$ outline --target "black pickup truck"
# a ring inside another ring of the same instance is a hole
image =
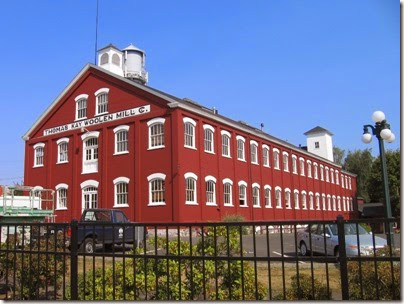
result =
[[[130,222],[121,210],[111,209],[84,209],[80,222],[78,224],[78,249],[87,253],[93,253],[97,247],[101,247],[103,246],[108,249],[112,248],[115,245],[125,245],[122,243],[138,246],[145,241],[145,235],[144,226],[140,226]],[[69,248],[73,245],[70,238],[66,241],[66,244]]]

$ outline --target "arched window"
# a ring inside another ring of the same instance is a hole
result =
[[[331,171],[330,173],[331,175],[331,183],[334,184],[334,169],[331,168],[330,172]]]
[[[244,148],[245,139],[243,137],[239,136],[236,137],[237,141],[237,156],[238,160],[246,161],[245,160],[245,146]]]
[[[210,153],[214,153],[214,129],[212,126],[204,124],[206,125],[203,126],[204,130],[204,151]]]
[[[232,195],[232,181],[229,179],[224,179],[223,182],[223,187],[224,201],[224,205],[227,206],[233,206]]]
[[[118,66],[120,66],[120,58],[118,54],[113,54],[112,57],[112,63]]]
[[[215,191],[216,185],[216,179],[212,176],[207,176],[206,178],[205,176],[206,188],[206,205],[209,205],[216,206],[216,195]]]
[[[63,163],[67,163],[68,161],[68,146],[69,138],[62,138],[57,141],[58,149],[58,157],[57,162],[58,164]]]
[[[300,209],[299,204],[299,192],[298,190],[294,190],[294,197],[295,209]]]
[[[128,190],[129,178],[123,177],[119,177],[115,179],[114,179],[113,183],[114,183],[115,192],[114,207],[127,207],[129,206],[128,195]]]
[[[349,177],[349,190],[352,190],[351,177]]]
[[[282,209],[282,200],[281,195],[282,191],[280,187],[275,187],[275,192],[276,208],[280,209],[281,207]]]
[[[288,172],[289,170],[288,159],[289,161],[289,156],[287,152],[283,152],[283,165],[284,171]]]
[[[264,187],[265,193],[265,207],[268,208],[272,208],[271,197],[271,187],[269,185],[265,185]]]
[[[323,165],[320,165],[320,177],[321,181],[324,181],[324,169]]]
[[[270,166],[269,159],[269,148],[268,146],[264,144],[263,147],[262,152],[263,150],[263,166],[268,167]]]
[[[291,198],[290,189],[286,188],[285,191],[285,205],[286,209],[291,209]]]
[[[128,152],[128,134],[129,126],[123,125],[117,127],[113,130],[115,134],[115,154],[123,154]]]
[[[331,196],[329,195],[327,195],[328,210],[331,211],[332,210],[331,201]]]
[[[303,158],[299,158],[300,162],[300,175],[303,176],[305,175],[305,160]]]
[[[305,191],[302,191],[302,195],[301,193],[302,199],[302,209],[307,209],[307,196]]]
[[[102,88],[95,92],[96,100],[96,115],[98,115],[108,113],[108,97],[109,89],[107,88]]]
[[[309,208],[310,210],[314,210],[314,200],[313,193],[311,192],[309,192]]]
[[[98,208],[98,188],[99,182],[94,180],[88,180],[81,183],[82,193],[82,211],[85,209],[89,209]]]
[[[315,197],[316,195],[316,210],[321,210],[320,203],[320,197],[319,193],[316,193]]]
[[[280,170],[278,169],[280,169],[279,160],[279,150],[275,148],[273,149],[274,165],[274,169]]]
[[[322,194],[322,210],[324,210],[325,212],[326,208],[326,199],[325,194]]]
[[[344,181],[345,180],[344,175],[341,174],[341,187],[344,188],[345,188]]]
[[[337,169],[335,172],[335,181],[338,186],[339,184],[339,172]]]
[[[185,184],[186,188],[185,191],[186,197],[186,201],[185,203],[189,205],[197,205],[197,179],[198,177],[193,173],[189,172],[184,175],[185,179]]]
[[[34,167],[42,167],[44,164],[44,148],[45,144],[43,143],[38,143],[33,146],[34,150]]]
[[[189,118],[185,117],[184,119],[183,117],[184,125],[184,146],[188,148],[192,148],[195,149],[195,132],[196,122],[193,120]]]
[[[88,95],[86,94],[81,94],[75,98],[76,104],[76,120],[79,120],[87,118],[87,103]]]
[[[326,167],[325,168],[326,182],[330,182],[329,175],[329,169],[330,168]]]
[[[258,184],[254,182],[252,190],[253,203],[253,207],[260,207],[260,203],[259,188],[260,188]]]
[[[56,191],[56,197],[57,199],[56,210],[67,210],[67,195],[68,185],[66,184],[59,184],[55,187]]]
[[[163,118],[155,118],[151,120],[147,122],[147,123],[149,130],[149,149],[154,149],[163,148],[165,147],[164,138],[164,127],[165,119]]]
[[[334,196],[332,196],[332,207],[333,211],[336,211],[337,210],[336,201],[336,197]]]
[[[238,183],[239,187],[239,206],[242,207],[247,207],[247,183],[245,181],[241,181]]]
[[[298,173],[297,168],[297,157],[296,155],[292,155],[292,171],[295,175],[296,174]]]
[[[251,163],[254,164],[258,164],[258,143],[256,141],[252,140],[250,142],[250,153]]]
[[[156,206],[165,205],[165,179],[166,175],[162,173],[156,173],[148,176],[149,188],[149,206]]]
[[[312,178],[312,171],[311,162],[309,159],[307,162],[307,176],[310,178]]]
[[[313,164],[314,168],[314,179],[318,179],[318,164],[316,163]]]
[[[83,152],[83,173],[89,173],[98,172],[98,140],[99,132],[93,131],[95,132],[89,132],[82,135],[83,143],[84,147]]]
[[[338,211],[341,211],[341,197],[339,196],[338,195],[337,200]]]
[[[109,62],[109,55],[107,53],[103,53],[105,54],[101,55],[100,63],[101,65],[106,64]]]
[[[222,141],[222,156],[227,157],[231,157],[230,154],[230,140],[231,134],[228,132],[223,130],[221,131]]]

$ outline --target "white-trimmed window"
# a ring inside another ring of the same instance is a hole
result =
[[[297,157],[296,155],[292,155],[292,170],[293,174],[298,174],[297,167]]]
[[[59,184],[55,187],[57,195],[56,197],[57,199],[57,205],[56,210],[67,210],[67,195],[68,185],[63,183]]]
[[[121,125],[113,129],[113,131],[115,134],[115,155],[128,153],[128,136],[129,126],[125,125]]]
[[[223,188],[224,202],[224,206],[233,206],[232,193],[232,188],[233,182],[229,179],[227,178],[223,180]]]
[[[307,160],[307,174],[308,178],[312,178],[312,168],[311,161],[309,160]]]
[[[326,198],[325,194],[322,194],[322,210],[324,210],[325,212],[326,208]]]
[[[352,189],[351,176],[350,178],[349,176],[349,190],[353,190]]]
[[[310,210],[314,210],[314,199],[313,192],[309,192],[309,208]]]
[[[80,184],[82,191],[82,211],[86,209],[89,209],[98,208],[98,188],[99,182],[95,180],[86,180]]]
[[[250,140],[250,151],[251,163],[254,164],[258,164],[258,143],[256,141],[252,140]]]
[[[195,149],[196,149],[195,142],[195,131],[196,123],[193,119],[186,117],[184,119],[183,117],[184,127],[184,147]]]
[[[329,182],[330,181],[329,176],[329,169],[326,165],[325,170],[326,183],[327,182]]]
[[[341,174],[341,187],[344,188],[345,188],[344,181],[345,180],[344,175]]]
[[[265,203],[265,207],[268,208],[272,208],[271,195],[271,186],[267,185],[264,186]]]
[[[44,150],[45,144],[43,143],[38,143],[33,146],[34,152],[34,167],[42,167],[44,164]]]
[[[165,119],[163,118],[156,118],[149,120],[147,123],[149,131],[149,143],[148,148],[149,150],[154,149],[164,148],[165,147],[164,134],[164,129]]]
[[[242,207],[247,207],[247,183],[244,181],[239,181],[238,185],[239,187],[239,206]]]
[[[339,195],[337,198],[337,205],[338,211],[341,211],[341,198]]]
[[[301,195],[302,197],[302,209],[307,209],[307,195],[305,191],[302,191]]]
[[[331,168],[330,173],[331,179],[331,183],[334,184],[334,169]]]
[[[318,179],[318,164],[317,163],[313,163],[314,171],[314,179]]]
[[[343,210],[345,213],[346,209],[346,199],[347,198],[343,197]]]
[[[253,207],[257,208],[261,207],[260,204],[260,200],[259,191],[260,187],[259,184],[255,183],[252,186],[252,193],[253,203]]]
[[[109,88],[102,88],[95,92],[96,100],[96,115],[100,115],[103,114],[108,113],[108,98]]]
[[[299,159],[300,165],[300,175],[303,176],[305,175],[305,162],[304,158],[300,157]]]
[[[337,169],[335,172],[335,181],[338,186],[339,184],[339,172]]]
[[[336,211],[337,210],[336,201],[336,197],[334,196],[332,196],[332,207],[333,211]]]
[[[118,177],[113,180],[115,190],[114,203],[114,207],[129,207],[128,192],[129,194],[128,188],[129,182],[129,178],[125,177]]]
[[[215,178],[212,176],[207,176],[205,177],[206,191],[206,205],[216,206],[216,191],[215,193],[216,187],[216,178]]]
[[[230,151],[230,142],[231,134],[227,131],[223,130],[221,131],[222,143],[222,156],[231,158]]]
[[[327,202],[328,210],[331,211],[332,210],[331,201],[331,196],[329,195],[327,195]]]
[[[277,148],[273,148],[273,154],[274,162],[273,160],[274,165],[274,169],[280,170],[279,157],[280,152],[279,151]]]
[[[294,197],[295,209],[300,209],[299,202],[299,191],[295,189],[294,192]]]
[[[291,192],[289,188],[286,188],[285,191],[285,208],[287,209],[291,209]]]
[[[190,205],[197,205],[197,179],[198,179],[197,175],[191,172],[189,172],[184,174],[185,180],[185,189],[186,199],[185,204]]]
[[[214,154],[214,133],[215,129],[210,125],[206,124],[203,125],[204,131],[204,151],[210,153]]]
[[[241,136],[237,135],[239,136],[236,136],[237,144],[237,159],[243,161],[245,161],[245,138]]]
[[[348,178],[348,176],[345,176],[345,188],[348,189],[349,189]]]
[[[162,173],[155,173],[148,176],[149,188],[149,206],[156,206],[165,205],[165,181],[166,175]]]
[[[86,94],[81,94],[75,98],[76,106],[76,116],[75,120],[87,119],[87,105],[88,95]]]
[[[62,138],[58,140],[57,139],[58,150],[58,154],[57,163],[59,164],[68,162],[68,146],[69,138]]]
[[[283,152],[283,168],[285,172],[289,172],[289,164],[288,166],[289,154],[287,152]]]
[[[264,144],[262,146],[262,154],[263,162],[263,166],[268,167],[270,167],[269,156],[269,146],[268,146]]]
[[[99,133],[98,131],[94,131],[92,132],[88,132],[82,135],[81,137],[83,141],[83,173],[91,173],[98,172],[98,139]]]
[[[321,210],[320,203],[320,194],[318,193],[315,194],[316,200],[316,210]]]
[[[276,188],[275,186],[275,196],[276,204],[276,208],[281,209],[282,207],[282,200],[281,196],[282,190],[278,185]]]
[[[320,165],[320,180],[323,181],[324,181],[324,169],[323,165]]]

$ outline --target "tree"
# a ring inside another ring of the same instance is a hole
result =
[[[343,150],[340,148],[335,146],[333,147],[333,151],[334,163],[336,163],[338,165],[343,165],[345,154],[345,150]]]
[[[367,149],[363,150],[359,150],[349,151],[344,163],[343,168],[348,171],[357,175],[357,195],[363,198],[365,202],[370,202],[370,198],[368,193],[369,185],[369,181],[372,169],[372,165],[374,159],[371,153],[371,149]]]
[[[387,150],[385,154],[386,158],[388,179],[389,183],[389,189],[393,216],[400,216],[400,152],[397,148],[397,150]],[[370,202],[385,202],[384,197],[383,180],[382,182],[381,168],[380,157],[375,159],[372,165],[368,186],[368,191],[370,199]]]

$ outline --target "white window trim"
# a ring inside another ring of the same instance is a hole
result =
[[[67,137],[63,137],[65,138],[61,138],[55,142],[58,144],[59,146],[59,144],[64,142],[69,143],[69,138]]]
[[[96,98],[96,105],[95,116],[103,115],[108,113],[108,111],[99,113],[98,110],[98,95],[105,93],[108,94],[110,89],[108,88],[102,88],[98,90],[94,93],[94,94]]]
[[[188,172],[184,174],[184,176],[185,180],[189,178],[191,178],[195,180],[195,188],[194,190],[195,194],[194,196],[195,200],[193,201],[187,201],[186,199],[185,204],[188,205],[198,205],[197,194],[197,183],[198,177],[195,173],[191,172]]]
[[[152,202],[151,199],[152,198],[151,191],[151,182],[155,179],[163,179],[165,182],[166,175],[162,173],[153,173],[147,177],[148,182],[149,186],[148,184],[149,192],[148,190],[149,199],[148,206],[165,206],[166,204],[166,202]]]
[[[126,151],[117,152],[117,143],[116,134],[120,131],[124,131],[128,132],[130,127],[126,125],[121,125],[116,127],[113,129],[114,135],[115,133],[114,144],[115,148],[114,153],[113,155],[117,155],[128,154],[129,152],[129,146],[128,146],[128,150]],[[128,135],[128,143],[129,145],[129,133]]]
[[[232,207],[234,206],[233,201],[233,187],[232,187],[231,188],[230,197],[230,201],[231,203],[229,204],[223,203],[223,205],[228,207]],[[233,181],[231,179],[227,178],[226,178],[222,180],[223,185],[226,185],[224,184],[229,183],[231,186],[233,186]],[[224,191],[223,194],[224,196]]]
[[[298,173],[298,167],[297,156],[293,154],[292,155],[292,173],[297,175]],[[296,166],[293,169],[293,163],[295,159]]]
[[[262,144],[262,153],[264,157],[264,150],[267,149],[267,163],[266,165],[263,161],[263,166],[266,167],[270,168],[268,167],[270,167],[269,163],[270,165],[270,158],[269,160],[270,155],[269,150],[270,152],[270,149],[268,145],[264,144]]]
[[[340,184],[339,181],[339,171],[337,170],[335,170],[335,184],[339,185]]]
[[[305,171],[306,162],[304,158],[303,157],[299,157],[299,166],[300,176],[304,176],[306,175],[305,173],[306,169]],[[302,160],[304,165],[303,167],[303,171],[302,172],[301,164]]]
[[[254,140],[250,140],[250,157],[251,159],[251,154],[252,150],[251,147],[254,146],[256,147],[256,160],[255,162],[251,161],[251,164],[257,165],[259,164],[258,159],[258,150],[259,146],[258,142],[257,142]]]
[[[227,183],[231,183],[229,184],[233,185],[233,181],[231,179],[227,178],[223,179],[222,182],[223,184]]]
[[[205,182],[212,181],[215,183],[217,182],[217,179],[214,177],[209,175],[205,177]]]
[[[68,189],[68,185],[64,183],[61,183],[55,186],[56,193],[57,191],[58,193],[58,190],[63,189],[69,190]],[[57,202],[56,201],[56,206],[55,210],[68,210],[68,208],[66,207],[59,207],[59,196],[57,192],[56,194],[56,198]]]
[[[128,184],[128,188],[129,187],[129,183],[130,179],[126,177],[118,177],[113,180],[114,188],[114,203],[113,208],[128,207],[130,206],[127,204],[117,204],[117,199],[116,194],[117,196],[116,189],[116,185],[120,183],[124,183]],[[129,194],[129,188],[128,190],[128,196]]]
[[[285,151],[283,151],[282,154],[282,162],[284,166],[283,157],[286,155],[287,157],[287,169],[284,168],[286,167],[282,168],[284,169],[284,172],[289,172],[289,153]]]
[[[212,126],[208,124],[204,124],[203,126],[204,132],[205,133],[206,129],[210,130],[213,134],[212,135],[212,151],[206,150],[205,147],[205,143],[204,144],[204,152],[212,154],[215,154],[214,149],[215,151],[214,146],[214,140],[215,142],[214,138],[215,128]],[[205,137],[204,139],[204,141],[205,141]],[[203,135],[205,136],[205,134]]]
[[[272,200],[271,196],[272,192],[271,186],[266,184],[265,186],[264,184],[264,207],[267,208],[272,208]],[[266,190],[269,189],[270,191],[270,195],[269,199],[270,203],[269,207],[267,204],[266,206],[265,198],[266,200],[265,194],[265,190]]]
[[[292,200],[291,194],[291,190],[289,188],[285,188],[284,191],[285,195],[284,200],[285,198],[285,209],[292,209],[292,204],[291,200]],[[289,193],[289,207],[287,206],[286,205],[286,193]]]
[[[192,146],[190,146],[186,145],[186,142],[184,140],[184,147],[187,148],[191,149],[196,150],[196,121],[188,117],[184,117],[183,119],[184,127],[184,134],[185,132],[185,124],[188,123],[192,124],[194,127],[194,129],[192,141]]]
[[[316,192],[315,195],[315,202],[316,206],[315,210],[321,210],[321,198],[320,193]],[[317,204],[317,196],[319,199],[319,203],[317,207]]]
[[[243,180],[242,180],[238,182],[239,189],[240,187],[241,186],[245,186],[246,190],[245,195],[245,205],[238,206],[241,208],[246,208],[248,207],[247,194],[247,188],[248,184]]]
[[[253,208],[261,208],[260,195],[260,185],[257,183],[253,183],[252,186],[252,198],[254,198],[254,192],[253,194],[254,188],[258,188],[258,205],[255,205],[253,201],[252,204]]]
[[[214,177],[209,175],[205,177],[205,182],[206,184],[209,180],[210,181],[214,182],[214,202],[206,202],[206,205],[209,206],[217,206],[216,195],[216,185],[217,179]],[[206,193],[206,188],[205,191]]]
[[[214,134],[215,132],[215,128],[212,126],[208,124],[204,124],[203,127],[204,130],[208,129],[212,131]]]
[[[184,174],[185,179],[190,178],[195,178],[193,179],[198,180],[198,176],[194,173],[192,172],[188,172]]]
[[[69,141],[69,138],[65,137],[64,138],[60,138],[60,139],[56,141],[58,147],[57,156],[57,163],[55,164],[61,164],[68,163],[68,160],[62,161],[60,161],[60,144],[63,143],[67,143],[68,145]]]
[[[98,171],[98,158],[97,161],[97,170],[95,171],[84,171],[84,164],[86,163],[85,156],[85,143],[87,139],[92,138],[96,138],[98,139],[100,132],[96,131],[90,131],[81,135],[82,141],[83,150],[82,157],[82,174],[86,174],[97,173]],[[97,142],[98,151],[99,153],[99,145]]]
[[[326,204],[327,202],[327,207],[329,208],[325,208],[329,211],[332,211],[332,206],[331,195],[327,195],[326,197],[327,199]]]
[[[231,158],[231,135],[228,131],[222,130],[221,131],[221,149],[222,151],[221,156],[227,158]],[[228,153],[229,153],[228,155],[224,154],[223,153],[223,135],[225,135],[229,137],[228,148]]]
[[[159,118],[154,118],[150,120],[147,122],[148,130],[148,150],[153,150],[158,149],[165,148],[165,145],[161,145],[153,147],[151,147],[151,137],[150,130],[153,125],[158,123],[162,123],[164,128],[165,120],[165,118],[157,117]],[[163,135],[164,137],[164,132]]]
[[[278,209],[283,209],[282,204],[282,188],[280,186],[276,186],[275,189],[275,206],[276,204],[275,208]],[[280,201],[281,202],[280,206],[278,206],[276,198],[276,192],[279,191],[280,191],[280,196],[281,194]]]
[[[36,164],[36,153],[37,153],[36,149],[40,147],[44,149],[45,145],[45,143],[38,143],[33,146],[34,152],[34,164],[33,168],[43,167],[44,165],[44,163],[45,159],[43,154],[43,164],[39,165]],[[45,150],[43,152],[45,155]]]
[[[88,109],[88,94],[81,94],[79,95],[74,99],[76,103],[75,114],[75,121],[80,121],[88,118],[87,117],[87,116],[80,118],[79,119],[77,115],[78,113],[78,101],[82,99],[86,99],[87,103],[86,105],[86,109]]]
[[[280,158],[279,160],[281,153],[280,155],[280,150],[276,148],[273,148],[272,150],[273,154],[273,156],[276,151],[278,154],[278,162],[277,164],[274,162],[273,166],[275,170],[280,170]]]
[[[90,186],[98,188],[99,182],[95,180],[87,180],[85,181],[80,184],[81,188],[82,189],[83,189]]]
[[[183,120],[184,124],[187,123],[191,123],[195,128],[196,126],[196,121],[188,117],[184,117]]]
[[[98,138],[100,133],[101,132],[95,131],[91,131],[87,132],[81,135],[81,138],[83,142],[87,139],[91,137],[95,137]]]
[[[295,194],[297,193],[298,195],[298,205],[296,208],[296,203],[294,197],[295,199],[294,195],[293,195],[293,202],[295,206],[294,205],[294,209],[299,210],[300,208],[300,203],[299,194],[299,190],[295,189],[294,188],[293,194],[294,194]]]
[[[236,140],[241,140],[241,141],[245,142],[245,138],[243,136],[237,135],[236,138]]]
[[[308,194],[309,198],[309,208],[310,210],[314,210],[315,208],[314,209],[315,202],[315,198],[313,192],[310,191]],[[311,206],[310,203],[310,198],[313,198],[313,203]]]
[[[308,204],[307,198],[308,196],[306,191],[304,190],[302,190],[301,193],[301,198],[302,196],[301,202],[302,208],[300,209],[305,210],[310,209],[308,208],[307,207],[307,202]],[[304,208],[303,206],[303,195],[305,195],[306,199],[306,204]]]
[[[221,130],[221,135],[227,135],[230,139],[231,137],[231,133],[225,130]]]
[[[237,152],[237,159],[241,161],[246,162],[245,155],[245,140],[246,142],[245,138],[239,135],[236,136]],[[243,148],[243,158],[239,158],[238,155],[238,140],[240,140],[244,143]]]
[[[241,186],[242,185],[246,187],[248,186],[247,182],[246,182],[243,180],[242,180],[238,182],[238,186]]]
[[[315,161],[313,164],[313,173],[314,179],[318,180],[318,176],[319,174],[318,169],[318,165]]]

